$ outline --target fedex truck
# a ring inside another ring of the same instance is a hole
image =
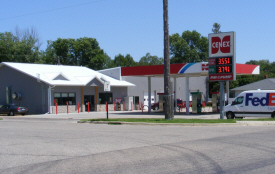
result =
[[[227,119],[241,118],[248,117],[270,117],[270,115],[273,119],[275,116],[275,90],[251,90],[249,91],[245,91],[241,93],[236,97],[232,103],[226,106],[225,106],[224,110],[226,114]]]

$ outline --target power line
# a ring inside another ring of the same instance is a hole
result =
[[[82,6],[89,4],[96,3],[102,1],[107,1],[105,0],[96,0],[94,1],[81,4],[74,5],[65,7],[58,8],[54,9],[48,10],[37,12],[25,14],[11,17],[5,18],[0,18],[0,20],[4,20],[17,18],[22,17],[34,15],[44,13],[55,11],[66,9],[75,7]]]

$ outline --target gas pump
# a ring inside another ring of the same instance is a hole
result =
[[[202,108],[201,99],[201,92],[193,92],[191,93],[192,97],[192,113],[201,113],[201,106]]]
[[[212,112],[220,112],[220,96],[219,92],[211,92],[212,96]]]

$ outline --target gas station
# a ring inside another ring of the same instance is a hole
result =
[[[213,94],[212,102],[213,110],[217,112],[220,110],[221,115],[221,119],[223,119],[223,106],[225,102],[224,91],[224,83],[225,81],[227,94],[226,98],[229,99],[229,81],[236,80],[236,75],[258,75],[260,72],[260,68],[258,65],[242,64],[236,63],[236,36],[235,32],[227,32],[223,33],[209,34],[209,57],[208,62],[186,63],[174,64],[170,64],[170,83],[172,83],[171,79],[173,79],[173,88],[174,93],[172,94],[175,103],[177,103],[177,99],[179,95],[177,92],[178,83],[182,83],[183,77],[184,77],[185,100],[186,106],[186,114],[189,115],[190,97],[190,93],[192,96],[192,113],[200,113],[201,111],[202,100],[203,96],[200,90],[194,91],[190,91],[190,78],[196,77],[198,79],[193,79],[194,81],[198,81],[200,77],[204,77],[208,81],[215,81],[220,83],[220,93]],[[136,85],[140,84],[139,87],[131,87],[134,88],[128,95],[136,95],[137,91],[144,87],[145,81],[140,82],[134,79],[134,77],[140,77],[147,78],[148,104],[148,112],[151,113],[152,98],[151,98],[152,84],[151,79],[154,78],[164,79],[164,65],[151,65],[149,66],[121,67],[99,71],[102,73],[121,80],[129,81]],[[159,95],[159,105],[161,109],[163,106],[163,96]],[[174,110],[175,112],[178,104],[174,104]],[[197,86],[203,85],[202,83],[198,83]],[[218,108],[218,102],[221,108]]]
[[[209,71],[208,62],[199,62],[197,63],[193,63],[171,64],[170,67],[170,77],[174,79],[174,85],[173,83],[174,91],[174,98],[175,103],[178,95],[176,91],[177,83],[177,78],[185,77],[185,94],[189,93],[189,81],[190,77],[209,77],[208,69]],[[164,72],[164,65],[152,65],[150,66],[146,66],[124,67],[119,67],[120,69],[121,77],[147,77],[147,81],[148,81],[147,85],[148,91],[151,91],[151,77],[158,77],[163,80]],[[259,74],[261,68],[257,65],[241,64],[236,63],[236,75],[255,75]],[[192,102],[195,107],[197,102],[202,99],[199,93],[194,92],[190,94],[195,97],[192,97],[193,101]],[[186,107],[186,114],[189,114],[189,105],[190,101],[189,99],[189,95],[185,95]],[[148,99],[149,97],[148,104],[148,108],[151,108],[151,96],[149,92]],[[229,81],[226,81],[226,91],[229,91]],[[227,98],[229,98],[229,93],[227,93]],[[151,109],[149,109],[148,112],[151,113]],[[216,102],[218,97],[216,95]],[[175,108],[176,112],[176,105]]]

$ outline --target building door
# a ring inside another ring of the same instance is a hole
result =
[[[89,104],[90,111],[94,111],[95,110],[94,101],[94,95],[84,95],[85,110],[86,111],[88,111],[88,102]]]

